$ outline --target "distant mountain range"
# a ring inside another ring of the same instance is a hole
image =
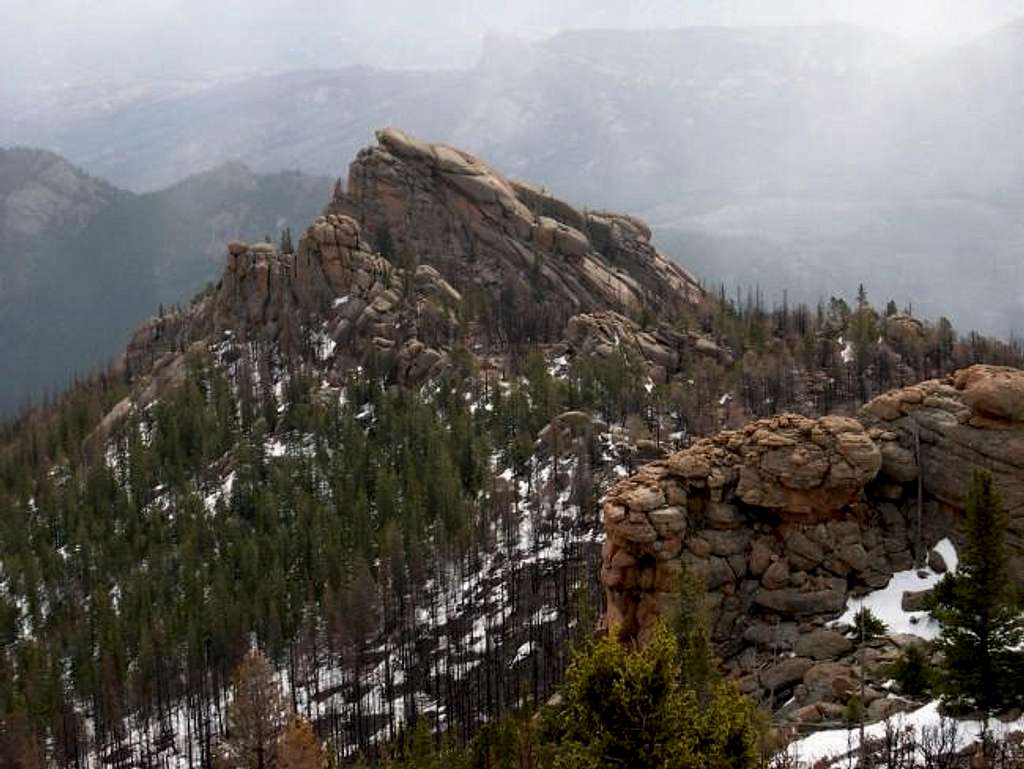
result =
[[[294,172],[258,176],[239,163],[229,163],[158,192],[136,195],[89,176],[57,155],[39,149],[0,150],[0,350],[0,414],[8,413],[31,398],[37,402],[45,391],[64,387],[71,376],[88,370],[119,354],[131,329],[160,305],[185,301],[220,271],[226,242],[235,238],[277,237],[284,226],[301,228],[318,212],[331,181]]]
[[[129,189],[153,189],[234,158],[261,173],[287,168],[331,176],[382,125],[396,125],[425,137],[466,147],[520,177],[537,180],[560,194],[635,212],[651,221],[661,242],[709,281],[761,286],[768,298],[781,299],[783,289],[808,301],[835,293],[852,294],[860,282],[880,301],[891,297],[928,315],[948,314],[960,325],[1001,334],[1024,327],[1020,264],[1024,227],[1018,212],[1024,197],[1024,142],[1018,129],[1024,117],[1024,24],[1018,22],[960,48],[921,57],[886,35],[848,26],[566,32],[536,44],[490,39],[476,68],[452,71],[392,71],[364,68],[294,73],[202,84],[168,84],[40,93],[27,102],[5,104],[0,143],[31,143],[56,149],[83,167]]]

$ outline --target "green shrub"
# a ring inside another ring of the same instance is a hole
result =
[[[852,627],[848,632],[848,637],[855,641],[863,640],[867,641],[872,640],[884,635],[888,632],[888,628],[886,624],[872,612],[870,608],[866,607],[862,607],[855,615]]]
[[[714,684],[707,702],[700,705],[696,693],[681,684],[678,647],[672,633],[661,624],[652,640],[643,648],[622,644],[612,638],[603,638],[575,657],[567,673],[563,690],[564,702],[553,715],[554,768],[563,769],[626,766],[636,769],[688,769],[699,765],[724,769],[752,769],[759,764],[758,748],[764,727],[753,704],[728,683]]]
[[[888,667],[887,673],[896,683],[900,693],[907,696],[916,697],[923,696],[931,692],[935,682],[935,670],[931,663],[928,648],[924,643],[909,645],[900,657]]]

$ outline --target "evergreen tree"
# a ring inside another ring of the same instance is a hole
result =
[[[705,704],[718,678],[716,660],[712,644],[706,605],[705,589],[700,578],[685,567],[679,578],[679,592],[680,602],[675,616],[674,628],[679,650],[680,681],[684,689],[695,692],[700,702]]]
[[[1009,575],[1005,541],[1008,519],[990,472],[975,469],[966,491],[965,545],[962,549],[959,568],[947,597],[933,610],[942,625],[942,635],[937,644],[944,660],[940,673],[943,698],[955,707],[979,709],[986,719],[1002,709],[1024,705],[1024,619]]]
[[[283,254],[293,254],[294,252],[290,227],[286,227],[282,230],[279,250]]]
[[[627,646],[608,636],[598,641],[588,649],[576,655],[566,675],[563,691],[564,701],[553,717],[554,766],[562,768],[620,766],[635,768],[682,769],[697,766],[745,769],[757,766],[760,725],[753,705],[728,684],[715,685],[705,706],[699,704],[695,693],[682,687],[677,644],[671,632],[661,624],[648,644],[641,648]]]
[[[396,248],[389,226],[383,222],[377,230],[375,239],[377,252],[387,260],[393,263],[396,257]]]
[[[275,678],[270,662],[259,650],[253,649],[243,659],[234,672],[232,679],[232,699],[227,711],[227,727],[222,756],[224,765],[233,769],[269,769],[273,764],[276,744],[286,724],[289,710],[283,693]]]

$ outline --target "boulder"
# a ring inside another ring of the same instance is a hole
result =
[[[763,670],[758,677],[762,688],[768,691],[777,693],[790,688],[803,681],[805,675],[814,665],[813,660],[802,657],[792,657],[778,662]]]
[[[752,576],[758,578],[762,576],[771,565],[774,557],[772,549],[762,540],[757,540],[752,546],[749,561],[749,571]],[[788,572],[786,577],[788,580]]]
[[[744,429],[745,439],[739,448],[740,461],[737,497],[749,505],[775,509],[793,520],[811,520],[825,518],[860,498],[865,484],[874,479],[881,466],[881,453],[859,423],[853,420],[830,417],[814,420],[793,415],[784,416],[753,423]]]
[[[859,680],[853,667],[847,664],[832,661],[818,662],[806,671],[802,682],[807,688],[811,698],[826,701],[834,701],[845,702],[855,690],[855,683]]]
[[[839,632],[825,628],[819,628],[809,633],[801,635],[797,641],[794,649],[796,654],[816,660],[834,660],[849,654],[853,649],[853,643]]]
[[[977,365],[957,372],[953,378],[954,385],[961,394],[962,400],[973,412],[990,418],[1012,422],[1024,422],[1024,373],[1016,369],[994,366]]]
[[[936,550],[932,549],[928,555],[928,567],[933,571],[940,574],[945,574],[948,570],[948,566],[942,554]]]
[[[919,705],[912,701],[897,697],[887,697],[874,700],[867,707],[866,716],[868,721],[873,722],[881,721],[887,718],[916,709]]]
[[[789,581],[789,570],[787,561],[783,559],[771,563],[764,573],[761,579],[761,585],[768,590],[777,590],[786,586]]]
[[[918,470],[913,451],[900,445],[897,441],[883,441],[880,446],[880,450],[882,458],[882,473],[899,484],[915,480],[918,474]]]
[[[924,611],[928,600],[934,591],[930,589],[915,591],[903,591],[901,599],[901,607],[903,611],[912,612]]]
[[[782,615],[794,616],[833,615],[844,609],[846,599],[845,588],[837,586],[830,589],[806,590],[795,588],[787,588],[770,590],[761,588],[754,596],[754,604]]]
[[[811,569],[819,565],[825,559],[825,550],[821,545],[811,540],[799,529],[785,533],[785,543],[786,555],[792,565],[798,569],[805,570]]]

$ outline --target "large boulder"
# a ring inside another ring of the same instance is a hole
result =
[[[738,498],[749,505],[777,510],[788,518],[807,519],[827,517],[858,499],[865,485],[877,475],[882,463],[880,451],[857,421],[838,417],[826,417],[816,420],[790,414],[748,428],[740,452]]]

